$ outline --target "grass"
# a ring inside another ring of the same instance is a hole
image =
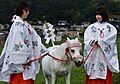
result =
[[[120,84],[120,79],[119,76],[120,78],[120,73],[113,73],[113,84]],[[119,64],[119,68],[120,66],[120,34],[117,39],[117,44],[118,54]]]
[[[76,68],[75,65],[72,70],[71,77],[71,81],[70,79],[71,83],[72,84],[85,84],[85,73],[86,75],[83,64],[80,68]],[[41,68],[39,73],[36,78],[35,83],[36,84],[45,84],[45,82],[44,77],[42,72],[42,68]],[[113,84],[120,84],[120,79],[119,76],[120,78],[120,73],[113,73]],[[119,65],[120,63],[120,36],[119,35],[117,39],[117,43],[119,58]],[[59,78],[58,77],[56,84],[65,84],[65,81],[63,77]],[[0,82],[0,84],[10,84],[8,83]],[[3,46],[0,45],[0,53],[1,51]],[[55,43],[57,44],[61,44],[63,42],[57,42],[59,43]],[[50,45],[46,45],[47,47],[51,46],[51,42]],[[80,39],[82,42],[83,44],[83,39]],[[44,43],[44,40],[43,41]]]

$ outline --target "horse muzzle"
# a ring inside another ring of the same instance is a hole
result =
[[[80,67],[82,64],[82,62],[80,61],[75,61],[75,65],[76,67]]]
[[[80,67],[81,66],[83,61],[83,57],[81,55],[77,55],[72,58],[72,59],[74,62],[76,67]]]

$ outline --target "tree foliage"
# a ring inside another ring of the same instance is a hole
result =
[[[10,17],[14,15],[14,11],[17,4],[21,1],[26,1],[29,5],[30,3],[30,14],[28,18],[28,20],[34,20],[32,21],[43,20],[48,20],[52,22],[52,23],[56,23],[58,19],[59,20],[61,19],[64,20],[72,21],[78,23],[79,23],[83,21],[87,21],[91,19],[92,18],[94,18],[94,13],[95,9],[99,6],[103,6],[102,5],[106,6],[110,14],[115,14],[120,15],[120,1],[116,2],[112,0],[0,0],[0,23],[4,23],[9,22],[10,18]]]

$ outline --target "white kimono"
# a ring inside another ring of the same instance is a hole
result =
[[[10,74],[19,73],[21,73],[22,72],[24,80],[31,79],[35,80],[36,75],[39,71],[40,65],[38,62],[39,61],[32,62],[29,66],[28,64],[24,70],[22,64],[24,64],[28,62],[28,61],[36,58],[40,56],[43,49],[45,49],[44,45],[41,43],[41,39],[36,32],[31,26],[31,25],[27,23],[28,22],[22,20],[19,16],[14,16],[12,20],[13,21],[14,21],[11,27],[10,32],[7,39],[2,52],[0,58],[0,81],[10,82],[9,78],[10,80]]]
[[[46,24],[43,25],[43,32],[44,30],[43,35],[45,36],[44,39],[46,39],[46,42],[44,42],[48,44],[50,40],[53,42],[55,42],[55,34],[54,33],[55,29],[53,29],[53,25],[49,23],[47,23],[48,29],[46,28]],[[49,30],[52,31],[48,33],[47,31]],[[49,33],[51,36],[49,38]]]
[[[106,79],[107,71],[107,66],[111,72],[119,72],[118,56],[116,44],[116,40],[117,32],[115,27],[110,24],[106,22],[103,22],[102,24],[98,22],[95,23],[90,25],[86,30],[84,34],[84,60],[85,60],[92,47],[94,43],[94,42],[98,41],[99,47],[95,46],[94,48],[90,54],[90,55],[86,61],[84,65],[86,72],[90,77],[88,78],[91,79],[95,79],[99,78],[102,79]]]

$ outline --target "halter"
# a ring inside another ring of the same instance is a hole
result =
[[[65,54],[68,58],[68,60],[61,59],[57,58],[56,57],[51,55],[48,53],[46,54],[49,56],[52,58],[54,59],[52,60],[57,60],[59,62],[68,62],[74,59],[72,59],[72,55],[71,55],[69,50],[71,49],[69,48],[76,47],[80,47],[81,46],[80,43],[74,43],[72,44],[68,44],[68,47],[64,50],[66,51]],[[78,55],[76,58],[80,58]]]
[[[68,44],[68,46],[65,50],[66,52],[65,53],[69,59],[73,60],[72,58],[72,54],[71,56],[69,49],[70,51],[70,48],[75,47],[80,47],[81,46],[80,43],[74,43],[72,44]],[[79,58],[79,56],[75,57],[78,58]]]

